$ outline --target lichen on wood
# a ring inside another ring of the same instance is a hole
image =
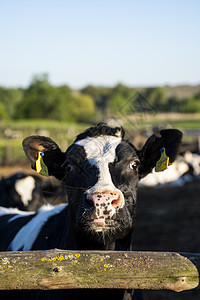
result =
[[[154,289],[165,289],[177,291],[192,289],[198,286],[199,282],[199,274],[198,270],[200,258],[196,255],[162,252],[138,252],[108,251],[69,251],[54,249],[56,250],[42,251],[14,252],[0,252],[0,289],[58,289],[91,288],[125,288]]]

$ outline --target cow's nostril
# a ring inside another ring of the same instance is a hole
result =
[[[86,195],[85,199],[85,203],[89,208],[93,208],[94,207],[94,203],[93,199],[91,195]]]
[[[119,195],[117,199],[113,199],[111,202],[111,205],[116,208],[120,206],[121,206],[121,199]]]

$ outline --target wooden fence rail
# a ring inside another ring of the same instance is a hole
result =
[[[135,252],[107,251],[69,251],[54,249],[56,250],[44,251],[12,252],[0,252],[0,290],[19,289],[56,289],[103,288],[125,288],[152,289],[156,290],[165,289],[176,291],[180,291],[192,289],[199,285],[200,255],[196,254],[163,252]]]

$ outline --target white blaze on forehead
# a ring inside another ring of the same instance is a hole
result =
[[[114,162],[116,155],[116,149],[122,140],[121,137],[111,136],[101,136],[97,137],[90,138],[90,137],[78,141],[74,144],[84,147],[88,160],[91,165],[95,165],[99,171],[99,175],[98,182],[91,188],[87,192],[91,194],[95,193],[115,190],[119,191],[114,185],[112,181],[111,176],[109,169],[109,163]]]
[[[74,144],[78,145],[83,146],[85,150],[87,155],[87,159],[94,165],[98,165],[99,161],[104,161],[108,163],[113,162],[115,158],[115,151],[117,147],[121,141],[121,137],[111,136],[98,136],[100,137],[95,137],[91,138],[89,137],[78,141]]]
[[[20,179],[18,179],[15,183],[15,189],[17,192],[21,197],[21,199],[24,205],[27,206],[29,201],[32,200],[32,193],[35,187],[35,181],[33,177],[31,176],[27,176],[27,177]]]

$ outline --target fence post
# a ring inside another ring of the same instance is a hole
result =
[[[199,274],[198,269],[200,265],[200,255],[195,255],[165,252],[143,252],[103,251],[69,251],[54,249],[56,250],[42,251],[14,252],[0,252],[0,289],[52,289],[97,288],[123,288],[128,289],[132,288],[143,289],[152,289],[156,290],[165,289],[176,291],[180,291],[192,289],[198,286],[199,282]]]

